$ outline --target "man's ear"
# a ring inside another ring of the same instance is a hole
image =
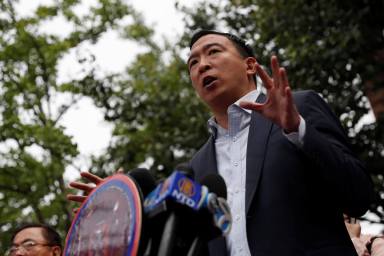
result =
[[[53,256],[61,256],[62,252],[61,248],[58,246],[53,246],[52,248]]]
[[[247,70],[247,74],[253,76],[256,74],[256,66],[257,62],[256,58],[252,57],[247,57],[245,60]]]

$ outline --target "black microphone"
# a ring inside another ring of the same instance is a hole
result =
[[[204,256],[209,255],[208,242],[213,239],[222,235],[223,231],[217,227],[217,225],[213,224],[212,216],[213,212],[206,208],[205,211],[202,211],[200,219],[202,222],[201,226],[202,228],[198,230],[197,235],[193,241],[189,250],[187,256]],[[216,203],[212,201],[218,200],[220,198],[225,201],[227,197],[227,188],[224,179],[220,175],[216,174],[209,174],[204,177],[200,180],[200,184],[207,187],[211,194],[216,195],[210,198],[211,202],[208,202],[208,205]],[[225,210],[229,212],[229,207]]]
[[[181,173],[176,171],[147,196],[144,206],[148,215],[155,219],[162,215],[164,226],[159,243],[158,252],[157,256],[188,255],[204,255],[208,253],[207,242],[212,239],[225,233],[229,230],[231,222],[229,211],[227,208],[223,210],[222,204],[218,199],[222,197],[226,197],[226,188],[225,183],[219,175],[210,175],[201,180],[220,196],[219,198],[215,193],[209,193],[208,188],[197,183],[187,177]]]
[[[127,175],[131,177],[139,188],[142,193],[143,199],[144,200],[147,195],[152,191],[154,190],[157,184],[153,176],[149,171],[148,169],[144,168],[134,168],[127,173]]]
[[[138,188],[138,189],[141,194],[142,207],[143,206],[145,197],[152,191],[154,190],[157,184],[154,178],[151,174],[148,169],[144,168],[135,168],[129,171],[128,171],[127,175],[132,178]],[[138,252],[137,255],[145,255],[149,249],[151,241],[152,242],[151,238],[152,230],[152,223],[150,222],[145,214],[143,214],[142,219],[142,226]]]
[[[202,185],[204,185],[207,187],[211,193],[215,193],[217,196],[222,198],[227,199],[227,188],[224,180],[221,175],[215,174],[209,174],[205,176],[198,182]]]
[[[179,163],[177,166],[176,164],[175,171],[179,171],[180,172],[186,176],[191,179],[193,179],[194,175],[193,169],[192,168],[188,162],[182,162],[184,163]]]

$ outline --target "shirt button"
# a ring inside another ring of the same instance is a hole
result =
[[[238,162],[234,162],[234,166],[238,166]]]
[[[235,192],[237,195],[239,193],[239,189],[236,189]]]
[[[233,140],[234,143],[237,139],[236,137],[233,137],[232,141]]]
[[[241,215],[236,215],[236,221],[239,221],[241,217],[239,216]]]

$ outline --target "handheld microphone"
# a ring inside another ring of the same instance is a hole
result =
[[[201,179],[200,182],[202,185],[208,187],[210,192],[207,198],[207,209],[203,213],[207,216],[201,220],[206,221],[202,223],[203,229],[200,229],[197,235],[193,241],[189,250],[187,256],[203,256],[208,255],[208,246],[207,242],[214,238],[218,237],[222,235],[227,235],[230,230],[232,222],[230,211],[228,205],[226,201],[227,194],[227,190],[226,185],[224,179],[220,175],[216,174],[209,174]],[[212,222],[212,214],[213,216],[213,225]]]
[[[144,168],[135,168],[127,172],[127,176],[131,177],[134,182],[139,189],[138,189],[141,195],[142,200],[142,205],[143,207],[145,197],[153,190],[156,188],[156,182],[154,178],[151,174],[148,169]],[[140,241],[137,255],[144,255],[150,246],[151,240],[152,229],[149,228],[153,226],[146,215],[144,214],[142,218],[142,225]]]
[[[229,206],[226,200],[227,196],[227,190],[226,185],[224,179],[220,175],[216,174],[211,174],[202,178],[200,182],[202,185],[208,187],[210,192],[207,197],[205,205],[213,215],[215,225],[222,231],[224,235],[228,235],[230,231],[232,223],[232,219],[230,211]]]
[[[143,197],[143,201],[148,194],[156,188],[156,182],[154,178],[151,174],[148,169],[144,168],[135,168],[131,170],[126,174],[129,176],[135,181],[137,186],[139,187]]]
[[[216,174],[208,174],[202,178],[199,182],[201,185],[207,187],[209,191],[208,195],[203,206],[208,208],[214,217],[214,221],[216,226],[220,228],[224,235],[227,235],[230,231],[232,220],[229,207],[226,201],[227,195],[227,190],[226,185],[224,179],[220,175]],[[193,175],[193,170],[188,163],[182,163],[176,166],[176,171],[180,171],[181,173],[192,179]]]
[[[202,206],[206,204],[206,198],[208,194],[208,189],[204,186],[202,186],[178,171],[174,171],[172,175],[167,178],[164,182],[159,184],[146,198],[144,202],[144,211],[149,214],[155,211],[156,207],[162,207],[163,202],[170,200],[179,204],[187,206],[192,209],[196,210],[196,211],[202,208]]]
[[[199,184],[178,171],[176,171],[162,183],[157,186],[146,198],[144,202],[144,211],[150,218],[154,218],[166,215],[165,219],[164,230],[161,238],[158,252],[160,256],[181,255],[186,255],[192,244],[196,244],[194,248],[201,248],[202,241],[206,242],[213,238],[229,232],[231,223],[231,219],[228,207],[225,201],[222,197],[226,197],[226,188],[225,183],[219,175],[208,177],[202,180],[205,184],[211,187],[213,191],[218,193],[219,197],[213,193],[209,193],[207,186]],[[180,229],[180,223],[183,223],[183,230]],[[200,230],[202,226],[206,230]],[[198,254],[187,254],[189,255],[196,255]],[[217,192],[215,188],[219,188]]]

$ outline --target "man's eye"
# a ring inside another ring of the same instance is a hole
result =
[[[219,52],[219,50],[217,49],[212,49],[209,51],[209,55],[214,54]]]
[[[197,62],[197,60],[191,60],[189,64],[189,66],[190,68],[196,64]]]

